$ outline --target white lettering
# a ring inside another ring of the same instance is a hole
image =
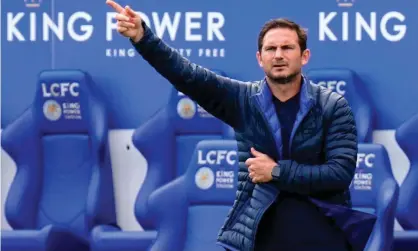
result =
[[[108,12],[106,15],[106,41],[112,41],[113,39],[113,34],[112,32],[117,30],[117,22],[115,18],[117,13],[115,12]]]
[[[69,114],[71,115],[65,114],[65,119],[74,119],[81,120],[82,119],[81,115],[75,114],[77,115]]]
[[[373,174],[371,173],[355,173],[354,178],[356,180],[372,180],[373,176]]]
[[[319,15],[319,40],[321,41],[325,41],[325,37],[326,37],[332,41],[337,41],[337,37],[335,35],[328,26],[329,22],[331,22],[337,14],[336,12],[328,13],[326,17],[324,12],[320,12]]]
[[[364,163],[366,167],[371,168],[374,166],[374,160],[376,156],[372,153],[368,154],[362,153],[358,153],[357,156],[357,165],[355,166],[359,167],[361,163]]]
[[[219,41],[225,41],[225,38],[222,33],[220,29],[222,28],[225,23],[225,19],[222,13],[218,12],[209,12],[208,15],[207,26],[208,24],[207,33],[207,37],[208,41],[213,41],[213,35],[215,35]]]
[[[32,12],[28,13],[29,18],[25,19],[25,12],[20,12],[15,14],[9,12],[7,15],[7,40],[10,41],[25,41],[25,35],[29,36],[29,41],[37,41],[37,27],[42,27],[41,33],[43,41],[50,41],[51,39],[50,33],[54,34],[59,41],[64,41],[65,30],[70,38],[76,41],[86,41],[93,35],[93,25],[89,24],[89,25],[84,24],[79,26],[80,33],[76,33],[75,29],[76,25],[80,19],[90,22],[92,21],[91,15],[85,12],[76,12],[70,15],[66,23],[64,12],[58,12],[56,18],[52,17],[46,12],[40,14],[42,25],[37,26],[37,12]],[[20,21],[29,23],[29,28],[26,35],[22,31],[17,28]]]
[[[202,13],[200,12],[187,12],[186,14],[186,18],[185,25],[186,41],[202,41],[202,35],[200,34],[192,34],[192,29],[200,29],[201,27],[201,22],[197,21],[192,21],[192,19],[201,19],[202,17]]]
[[[63,113],[68,115],[72,115],[76,114],[77,115],[81,115],[81,111],[77,109],[66,109],[68,110],[64,110]]]
[[[216,171],[216,187],[219,188],[233,188],[234,186],[235,177],[235,173],[234,171],[230,171],[218,170],[220,171]]]
[[[333,80],[329,81],[319,81],[317,84],[317,85],[322,86],[332,91],[334,91],[341,95],[345,95],[345,90],[346,82],[342,80],[339,81]],[[315,84],[312,80],[311,82],[312,82]]]
[[[79,83],[75,82],[71,83],[54,83],[50,85],[48,90],[48,86],[44,83],[42,83],[42,87],[43,97],[65,97],[68,92],[72,95],[70,96],[78,97],[79,93],[76,89],[80,88],[79,87]]]
[[[80,109],[80,104],[78,103],[64,103],[62,104],[63,108],[64,109]]]
[[[207,49],[199,48],[198,52],[198,56],[201,57],[214,57],[212,58],[221,57],[225,57],[225,49],[223,48],[218,49],[218,48],[211,49],[207,48],[205,48]]]
[[[59,14],[58,12],[58,24],[54,22],[50,16],[46,13],[43,13],[43,30],[42,28],[43,34],[43,39],[44,41],[48,41],[50,40],[50,36],[49,34],[50,30],[55,34],[60,41],[64,41],[64,13],[60,12]]]
[[[362,41],[362,30],[363,30],[368,34],[371,39],[371,40],[376,41],[376,27],[377,29],[376,22],[376,14],[377,13],[374,12],[370,13],[370,24],[367,23],[367,22],[360,13],[356,13],[356,20],[358,20],[356,23],[356,30],[355,28],[356,36],[356,41]]]
[[[74,24],[80,19],[82,19],[86,21],[87,22],[91,22],[92,20],[92,16],[85,12],[77,12],[75,13],[69,17],[67,27],[68,33],[72,39],[76,40],[74,41],[82,42],[87,40],[92,36],[93,30],[94,29],[92,25],[80,25],[79,29],[82,33],[80,34],[76,33]]]
[[[342,33],[342,40],[344,41],[348,41],[349,35],[349,30],[348,19],[349,21],[348,13],[346,12],[344,12],[342,16],[343,20]]]
[[[380,24],[380,28],[383,36],[389,41],[394,42],[400,41],[401,39],[405,37],[407,27],[403,24],[404,25],[400,25],[398,24],[393,26],[393,30],[397,32],[398,33],[393,34],[393,35],[389,33],[387,27],[387,23],[392,19],[396,19],[402,22],[406,21],[405,20],[405,16],[401,13],[394,11],[392,12],[386,13],[383,17]]]
[[[224,177],[233,178],[234,176],[234,171],[217,171],[216,174],[217,177]]]
[[[38,31],[41,32],[43,41],[50,41],[53,33],[58,40],[63,41],[67,34],[72,39],[80,42],[85,41],[91,38],[95,27],[90,23],[93,18],[88,12],[79,11],[69,15],[63,12],[58,12],[56,16],[50,16],[50,14],[45,12],[41,13],[33,12],[28,13],[24,12],[13,13],[11,12],[7,13],[7,41],[26,41],[26,36],[31,41],[38,41]],[[146,24],[153,29],[158,37],[163,37],[167,34],[169,40],[173,41],[177,39],[177,34],[184,26],[184,39],[187,41],[204,41],[202,40],[212,41],[216,39],[220,41],[226,41],[221,29],[225,26],[225,18],[221,12],[210,12],[206,13],[200,12],[176,12],[172,14],[168,12],[161,13],[157,12],[150,12],[151,19],[144,13],[138,12]],[[105,31],[106,41],[112,41],[114,34],[117,34],[117,23],[115,19],[116,12],[108,12],[106,15],[106,23]],[[19,25],[22,21],[30,25],[28,30],[20,30]],[[81,20],[88,24],[80,24]],[[204,22],[207,27],[203,26]],[[37,24],[41,21],[41,25]],[[36,28],[42,29],[40,31]]]
[[[388,22],[394,19],[404,23],[406,17],[400,12],[393,11],[385,14],[378,21],[377,12],[371,12],[367,20],[361,13],[357,12],[350,19],[350,12],[345,12],[341,13],[341,27],[335,27],[335,31],[331,28],[331,24],[340,13],[334,12],[327,13],[323,12],[319,12],[319,41],[326,41],[326,39],[332,41],[338,41],[339,39],[343,41],[350,41],[350,27],[354,24],[355,38],[356,41],[362,41],[363,39],[362,33],[365,32],[372,41],[377,41],[377,33],[379,30],[381,36],[388,41],[393,42],[399,41],[405,37],[407,28],[405,24],[395,24],[392,29],[393,33],[392,34],[388,32]],[[341,37],[336,36],[338,30],[340,32]]]
[[[176,35],[179,28],[180,18],[181,20],[181,13],[177,11],[174,15],[174,21],[172,22],[170,18],[170,16],[166,11],[163,15],[161,22],[157,12],[153,12],[152,15],[155,28],[154,27],[157,37],[162,37],[167,29],[170,38],[173,42],[176,38]]]
[[[208,164],[215,165],[213,164],[219,165],[225,161],[226,161],[228,165],[234,165],[236,162],[236,157],[237,153],[236,151],[218,150],[211,150],[207,152],[205,156],[203,156],[203,151],[199,149],[198,154],[198,164],[201,165]]]
[[[14,17],[13,13],[7,13],[7,40],[9,41],[13,41],[15,36],[18,41],[25,41],[25,39],[23,35],[16,26],[21,19],[22,19],[25,14],[26,13],[21,12],[19,13],[17,13]],[[31,28],[33,28],[32,25]]]
[[[156,35],[161,38],[168,34],[168,38],[171,42],[177,39],[177,35],[179,30],[184,27],[185,31],[184,36],[185,41],[203,41],[204,38],[208,41],[212,41],[216,38],[220,41],[225,41],[225,38],[221,30],[225,23],[225,18],[221,12],[207,12],[206,17],[207,23],[205,27],[202,24],[205,13],[201,12],[176,12],[172,14],[168,12],[161,13],[157,12],[150,12],[151,20],[148,15],[142,12],[137,12],[148,26],[155,31]],[[113,34],[117,34],[117,23],[115,19],[116,13],[114,12],[108,12],[106,18],[106,41],[113,41]],[[205,28],[206,32],[202,31],[203,28]],[[180,23],[184,22],[184,26]],[[205,34],[206,33],[206,37],[202,36]]]
[[[36,13],[30,13],[30,41],[36,41],[36,33],[37,35],[36,29],[37,25],[36,24]]]
[[[192,50],[188,48],[187,49],[181,48],[176,50],[183,56],[188,57],[190,57],[191,56]]]
[[[113,49],[107,48],[106,51],[106,56],[109,57],[127,57],[131,58],[136,56],[136,51],[134,48],[124,49],[125,48],[119,49]]]

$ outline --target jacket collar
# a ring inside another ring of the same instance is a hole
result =
[[[314,90],[313,84],[303,75],[302,76],[302,81],[300,93],[300,103],[302,107],[307,106],[308,106],[316,101],[315,99]],[[259,82],[259,91],[254,95],[260,102],[261,107],[264,111],[266,109],[268,105],[272,102],[272,98],[273,98],[271,90],[267,82],[266,78],[265,78]]]

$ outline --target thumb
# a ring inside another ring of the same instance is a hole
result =
[[[251,153],[256,157],[260,157],[263,155],[260,151],[259,153],[257,150],[256,151],[254,147],[251,147]]]
[[[134,18],[136,17],[136,13],[132,10],[130,6],[126,6],[125,9],[126,13],[131,17]]]

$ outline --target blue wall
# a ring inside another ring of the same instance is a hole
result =
[[[153,31],[158,25],[153,18],[160,22],[165,13],[172,22],[178,17],[178,29],[172,29],[176,36],[173,40],[166,29],[162,37],[175,48],[192,50],[189,59],[210,68],[220,69],[232,77],[244,80],[257,80],[264,77],[256,62],[257,35],[264,22],[271,18],[286,17],[293,19],[308,29],[309,36],[308,45],[312,51],[312,59],[307,67],[345,67],[356,71],[362,79],[376,110],[377,120],[377,129],[393,129],[418,111],[416,100],[418,92],[418,82],[415,77],[417,70],[415,60],[418,55],[418,28],[418,1],[360,0],[354,2],[339,0],[352,6],[342,7],[334,0],[310,1],[303,0],[283,1],[276,0],[252,1],[219,0],[203,1],[184,0],[180,1],[161,0],[157,1],[144,0],[140,1],[120,1],[123,5],[128,4],[148,17]],[[97,84],[97,90],[108,96],[108,104],[111,111],[111,128],[135,128],[145,121],[159,108],[167,102],[170,89],[169,83],[161,77],[134,52],[132,57],[109,57],[107,49],[132,49],[128,40],[118,35],[115,30],[110,31],[111,37],[107,37],[106,30],[112,27],[107,18],[113,11],[102,1],[68,1],[44,0],[36,7],[27,7],[25,1],[2,1],[1,39],[2,43],[2,95],[2,129],[18,116],[30,103],[34,95],[37,75],[42,69],[77,68],[90,72]],[[42,39],[44,34],[43,22],[52,17],[56,24],[62,14],[64,28],[62,40],[51,31],[46,42]],[[362,39],[356,41],[356,25],[361,24],[362,18],[369,23],[370,17],[375,17],[376,35],[374,40],[362,29]],[[75,34],[83,35],[87,30],[86,39],[81,36],[78,41],[70,36],[71,18],[80,15],[91,19],[75,19],[73,25]],[[223,57],[199,56],[199,50],[208,48],[224,53]],[[216,30],[216,25],[222,25],[211,41],[207,35],[208,27],[208,17],[212,17],[212,30]],[[192,28],[190,33],[201,35],[196,42],[186,38],[186,29]],[[186,26],[186,16],[202,16],[193,19]],[[348,28],[348,40],[343,42],[343,31]],[[31,41],[31,26],[36,33],[36,38]],[[323,42],[320,34],[327,30]],[[347,15],[347,25],[343,24],[344,15]],[[335,34],[336,41],[331,41],[331,33]],[[321,14],[323,23],[329,22],[320,28]],[[402,16],[403,21],[390,16]],[[200,24],[200,28],[194,28],[193,24]]]

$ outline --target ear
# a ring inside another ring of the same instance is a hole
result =
[[[302,53],[302,57],[301,60],[302,66],[306,65],[309,61],[311,54],[311,53],[309,49],[307,49]]]
[[[263,65],[260,52],[258,50],[256,53],[256,57],[259,65],[262,69]]]

